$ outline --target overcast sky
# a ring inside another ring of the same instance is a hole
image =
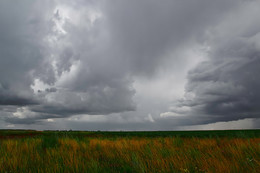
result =
[[[216,1],[202,0],[84,0],[13,0],[0,0],[0,128],[51,129],[98,130],[170,130],[193,129],[223,129],[260,128],[260,24],[259,20],[260,12],[260,0],[220,0]]]

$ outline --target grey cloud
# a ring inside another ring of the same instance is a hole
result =
[[[39,104],[39,102],[38,101],[31,98],[27,98],[22,96],[21,97],[16,95],[8,94],[2,94],[1,93],[0,98],[1,96],[0,105],[15,105],[19,106],[32,105]]]
[[[197,39],[206,28],[218,21],[221,15],[216,15],[215,7],[222,12],[232,7],[232,1],[223,1],[223,3],[208,3],[205,1],[197,1],[191,4],[177,1],[166,1],[166,3],[159,3],[155,1],[139,2],[118,1],[114,4],[109,3],[93,4],[97,9],[101,10],[102,17],[96,20],[94,24],[90,27],[88,18],[82,16],[87,15],[84,10],[80,11],[82,23],[75,25],[72,21],[68,20],[65,22],[64,29],[68,33],[58,39],[64,46],[57,45],[52,50],[54,54],[57,66],[58,75],[62,76],[63,72],[67,71],[68,73],[72,71],[73,63],[79,63],[75,77],[66,81],[61,84],[57,84],[59,88],[64,88],[54,95],[55,101],[51,102],[46,101],[43,105],[31,108],[33,111],[46,112],[63,115],[80,114],[109,114],[114,112],[135,111],[135,106],[132,100],[135,92],[131,85],[133,75],[137,75],[151,76],[155,73],[162,63],[166,52],[175,51],[180,47]],[[62,21],[62,8],[55,14],[57,19]],[[166,59],[175,59],[177,64],[180,60],[174,57],[166,57]],[[208,7],[206,9],[198,10],[202,4]],[[182,22],[185,20],[189,22]]]
[[[40,102],[38,106],[32,106],[28,108],[38,114],[37,118],[41,119],[43,113],[47,113],[55,118],[58,114],[60,117],[83,113],[96,114],[100,113],[107,114],[114,112],[129,111],[134,110],[134,105],[131,99],[134,92],[131,86],[131,80],[128,80],[122,66],[120,69],[120,63],[115,60],[111,54],[107,53],[109,47],[103,43],[103,38],[95,38],[96,26],[89,30],[87,21],[81,25],[80,24],[74,25],[72,21],[63,21],[68,34],[63,34],[58,30],[59,21],[63,20],[60,14],[59,9],[53,14],[55,6],[61,3],[44,3],[46,8],[40,9],[41,3],[29,3],[22,5],[10,17],[7,10],[2,10],[1,21],[4,26],[1,31],[1,44],[3,44],[1,52],[1,70],[4,70],[1,76],[1,85],[7,86],[5,90],[1,90],[1,99],[0,104],[22,106],[36,104],[35,100]],[[51,87],[45,89],[45,92],[39,92],[35,94],[30,87],[34,84],[36,78]],[[74,78],[66,79],[66,73],[71,73],[73,64],[78,61],[80,64],[78,71]],[[13,4],[7,1],[2,3],[1,7],[7,6],[13,8]],[[63,83],[57,84],[62,76],[65,76]],[[90,36],[97,40],[95,44],[92,44]],[[80,17],[84,20],[86,14],[83,9],[83,13]],[[93,51],[87,46],[92,47],[96,46],[98,49]],[[77,10],[78,4],[76,4],[73,10]],[[52,96],[52,101],[47,100]],[[24,119],[19,122],[26,121],[26,117]],[[54,86],[58,85],[58,89]],[[7,121],[11,121],[11,117]],[[27,120],[32,123],[34,121]],[[89,52],[86,52],[86,47]],[[16,117],[13,117],[14,122]]]
[[[118,1],[115,3],[106,2],[106,6],[104,8],[104,12],[106,16],[108,29],[110,29],[113,40],[113,44],[117,45],[119,54],[118,56],[122,56],[128,64],[128,68],[130,68],[131,72],[137,75],[151,76],[155,73],[162,63],[168,63],[172,59],[174,60],[175,64],[181,61],[178,57],[171,57],[166,54],[170,52],[176,52],[184,46],[186,48],[197,42],[202,43],[205,31],[211,26],[216,24],[224,15],[228,9],[233,8],[237,4],[233,1],[214,1],[216,2],[202,0],[190,1],[147,1],[137,1]]]
[[[129,91],[123,88],[108,88],[109,87],[103,88],[95,88],[91,88],[84,92],[75,92],[63,91],[59,90],[51,95],[55,98],[55,100],[46,102],[41,105],[31,106],[31,110],[35,112],[48,113],[56,115],[60,115],[60,117],[64,117],[76,114],[108,114],[117,112],[132,111],[135,109],[134,104],[131,99],[132,93],[134,91]]]
[[[27,125],[38,123],[41,119],[41,117],[35,118],[37,119],[33,118],[25,118],[23,119],[15,117],[8,117],[4,119],[5,121],[6,122],[14,125],[18,124],[22,124]]]
[[[10,92],[10,87],[7,85],[2,85],[0,82],[0,105],[17,105],[21,106],[26,105],[31,105],[38,104],[38,101],[35,99],[27,95],[27,93],[23,94],[23,93],[18,94],[14,94],[11,90]]]
[[[256,119],[253,121],[253,128],[258,129],[260,128],[260,118]]]
[[[51,118],[59,118],[58,116],[51,114],[41,113],[39,114],[34,114],[34,116],[30,117],[15,117],[9,114],[8,116],[4,116],[4,118],[3,118],[5,122],[15,125],[23,124],[28,125],[35,124],[39,124],[44,120]]]
[[[142,125],[146,128],[161,128],[165,126],[205,123],[226,120],[232,120],[245,117],[256,118],[259,106],[257,102],[259,95],[257,91],[258,82],[250,77],[258,73],[258,41],[254,40],[258,29],[256,25],[246,28],[233,39],[232,34],[226,33],[230,28],[225,29],[222,35],[218,33],[218,25],[235,10],[250,2],[230,0],[210,1],[204,0],[184,1],[147,1],[117,1],[113,3],[105,1],[78,1],[24,1],[17,4],[7,1],[2,1],[0,7],[0,20],[1,24],[0,33],[0,93],[0,105],[13,105],[15,109],[10,114],[2,116],[6,122],[17,124],[32,124],[41,122],[49,118],[64,118],[79,114],[98,115],[121,113],[121,117],[126,116],[126,122],[132,118],[139,118],[148,111],[160,109],[151,105],[159,105],[156,101],[145,103],[145,108],[138,110],[138,100],[133,101],[136,92],[133,86],[136,77],[152,80],[158,71],[162,69],[164,64],[184,65],[186,60],[178,56],[178,52],[185,52],[195,45],[209,44],[212,50],[209,61],[202,64],[188,74],[187,92],[196,96],[192,100],[186,99],[179,102],[177,106],[184,106],[192,108],[192,113],[202,115],[200,120],[183,118],[162,119],[154,117],[155,122],[145,125],[141,123],[125,125],[118,125],[119,129],[124,126],[142,129]],[[107,128],[114,129],[115,123],[111,123]],[[18,111],[23,117],[14,116]],[[218,37],[214,38],[214,31]],[[155,110],[152,114],[158,114]]]
[[[212,49],[208,52],[209,60],[201,63],[194,69],[189,72],[188,77],[188,82],[186,88],[186,97],[179,101],[176,105],[172,107],[172,112],[176,112],[175,109],[182,107],[187,107],[190,109],[182,114],[188,114],[195,124],[203,123],[212,123],[222,121],[230,121],[249,118],[260,118],[260,101],[259,103],[260,94],[259,89],[260,83],[257,77],[260,72],[260,61],[259,32],[260,34],[259,24],[255,15],[260,10],[254,7],[260,3],[255,1],[250,3],[238,14],[238,10],[234,15],[241,18],[239,22],[230,21],[230,18],[219,27],[219,31],[209,39],[209,44]],[[231,29],[235,26],[241,29],[235,31]],[[249,23],[248,21],[248,17],[252,17]],[[243,13],[246,11],[250,11],[250,13]]]
[[[41,61],[44,55],[44,45],[41,44],[40,40],[42,39],[44,32],[46,32],[45,28],[49,26],[44,19],[44,14],[46,10],[44,3],[41,8],[34,15],[33,4],[28,1],[19,2],[1,1],[0,10],[0,21],[1,25],[0,32],[0,93],[0,104],[5,105],[19,105],[17,106],[32,104],[36,103],[35,98],[33,98],[33,93],[30,87],[33,80],[32,73],[34,69]],[[35,17],[38,21],[32,22],[32,21]]]
[[[56,88],[52,87],[53,88],[48,88],[44,90],[47,92],[56,92],[58,90]]]
[[[260,104],[258,100],[259,96],[259,88],[260,84],[255,75],[259,73],[260,65],[260,59],[258,56],[252,57],[249,56],[242,59],[231,61],[228,58],[221,61],[219,67],[214,61],[203,64],[202,67],[205,70],[201,71],[200,66],[195,70],[190,72],[189,78],[189,82],[187,86],[187,91],[195,94],[195,96],[192,100],[183,102],[182,105],[194,107],[201,106],[197,114],[201,113],[212,116],[212,121],[226,121],[235,120],[243,118],[255,118],[259,117],[260,110],[259,109]]]

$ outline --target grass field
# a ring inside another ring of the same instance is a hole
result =
[[[246,172],[255,173],[260,172],[260,130],[240,130],[218,131],[171,131],[139,132],[98,132],[64,131],[35,131],[13,130],[0,130],[0,172],[105,172],[202,172]]]

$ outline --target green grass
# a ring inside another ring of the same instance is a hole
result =
[[[155,131],[149,132],[145,131],[119,132],[85,131],[52,131],[0,130],[0,172],[102,172],[202,172],[253,172],[257,173],[260,168],[260,130],[236,130],[204,131]]]

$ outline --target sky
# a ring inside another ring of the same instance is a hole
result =
[[[93,0],[21,0],[0,0],[0,128],[51,130],[199,130],[226,129],[245,129],[260,128],[260,24],[259,20],[260,12],[260,0],[220,0],[216,1],[202,0]]]

